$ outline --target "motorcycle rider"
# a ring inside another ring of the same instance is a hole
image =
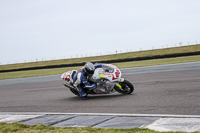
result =
[[[87,62],[84,66],[84,67],[79,70],[78,70],[73,79],[73,85],[77,88],[79,92],[79,96],[83,99],[85,99],[87,95],[87,91],[84,89],[87,88],[88,89],[96,87],[97,86],[96,84],[92,84],[89,82],[88,81],[88,77],[91,77],[94,73],[95,69],[98,68],[102,67],[102,65],[101,64],[97,65],[94,66],[93,63],[89,62]],[[83,88],[84,86],[85,88]]]

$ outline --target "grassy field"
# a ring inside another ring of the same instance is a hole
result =
[[[120,54],[101,56],[95,57],[91,57],[72,59],[59,60],[28,63],[15,64],[5,65],[0,65],[0,70],[12,69],[21,68],[31,67],[40,66],[64,64],[77,63],[91,61],[89,62],[96,61],[106,60],[117,59],[129,58],[138,57],[151,56],[156,55],[171,54],[176,53],[191,52],[200,51],[200,44],[196,45],[186,46],[180,47],[170,48],[154,50],[145,51],[137,52],[124,53]],[[137,61],[127,62],[117,63],[113,63],[113,65],[115,65],[119,67],[120,68],[139,67],[144,66],[150,66],[154,65],[171,64],[176,63],[191,62],[200,61],[200,55],[195,55],[197,56],[189,56],[173,58],[157,59],[151,60]],[[12,72],[0,73],[0,80],[5,79],[17,78],[28,77],[38,76],[49,75],[61,74],[64,72],[71,70],[77,70],[81,68],[81,66],[79,67],[68,67],[62,68],[44,69],[38,70],[20,71]]]
[[[136,52],[132,52],[117,54],[101,56],[91,57],[79,58],[71,59],[67,59],[48,61],[44,61],[28,63],[22,63],[6,65],[0,65],[0,70],[4,70],[22,68],[32,67],[43,66],[53,65],[66,64],[77,63],[86,62],[91,61],[89,62],[98,61],[108,60],[119,59],[129,58],[140,57],[149,56],[160,55],[177,53],[192,52],[200,51],[200,44],[195,45],[185,46],[179,47],[169,48],[153,50],[143,51]]]
[[[159,65],[166,64],[180,63],[187,62],[191,62],[200,61],[200,55],[196,55],[198,56],[193,56],[179,57],[175,58],[157,59],[153,60],[139,61],[128,62],[118,63],[112,63],[115,65],[119,67],[120,68],[138,67],[145,66]],[[12,72],[0,73],[0,79],[6,79],[17,78],[28,77],[39,76],[48,75],[61,74],[69,70],[77,70],[81,68],[82,67],[65,67],[67,68],[62,68],[46,69],[36,70],[22,71]]]
[[[24,124],[18,123],[7,124],[5,123],[0,123],[0,133],[35,133],[95,133],[93,132],[98,133],[160,133],[162,132],[153,131],[153,130],[137,128],[127,129],[110,129],[94,128],[88,127],[90,128],[81,128],[63,127],[65,128],[54,127],[42,125],[33,125],[29,126]],[[175,132],[178,133],[184,133],[182,132]],[[200,133],[200,132],[194,132],[196,133]],[[173,133],[172,131],[171,133]]]

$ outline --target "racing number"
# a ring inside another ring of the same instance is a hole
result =
[[[119,77],[120,71],[118,69],[116,73],[115,71],[116,78],[115,79],[114,74],[112,80],[118,79],[117,78]]]
[[[116,73],[115,71],[116,77],[119,77],[120,71],[118,69]]]

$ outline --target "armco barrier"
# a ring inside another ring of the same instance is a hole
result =
[[[170,54],[162,55],[149,56],[143,57],[129,58],[113,60],[100,61],[92,62],[94,63],[98,62],[99,63],[110,63],[127,62],[134,61],[149,60],[154,59],[171,58],[185,56],[200,55],[200,51],[195,52],[181,53]],[[0,70],[0,73],[7,72],[21,71],[30,70],[45,69],[54,68],[71,67],[78,66],[82,66],[86,63],[84,62],[81,63],[67,64],[54,65],[44,66],[34,67],[24,68],[14,69],[4,70]]]

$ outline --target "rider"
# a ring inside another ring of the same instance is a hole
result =
[[[93,63],[89,62],[87,62],[84,66],[84,67],[79,70],[78,71],[75,75],[73,81],[73,85],[77,88],[79,92],[79,96],[83,99],[85,99],[87,95],[86,89],[85,91],[83,87],[84,85],[85,87],[86,88],[93,88],[97,86],[96,84],[92,84],[88,82],[88,77],[89,77],[93,75],[96,68],[102,67],[102,65],[101,64],[94,66]]]

